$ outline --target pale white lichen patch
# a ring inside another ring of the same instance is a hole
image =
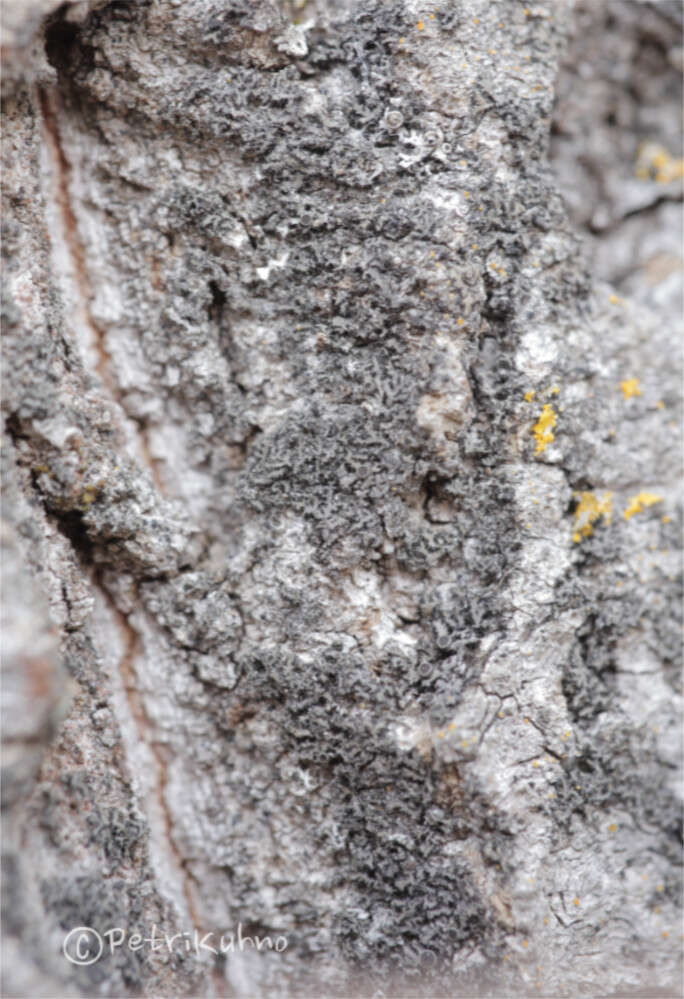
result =
[[[431,747],[433,739],[432,733],[429,725],[425,720],[409,716],[400,716],[390,725],[390,733],[398,748],[404,752],[408,752],[415,748],[422,752],[427,750]]]
[[[284,268],[289,258],[289,251],[282,251],[284,252],[277,257],[270,258],[265,266],[256,268],[256,273],[260,280],[264,281],[268,280],[273,269],[280,269]]]
[[[417,639],[412,632],[398,617],[391,593],[375,571],[357,568],[343,579],[342,585],[347,602],[353,613],[343,613],[340,619],[340,627],[349,630],[357,640],[365,644],[369,642],[379,649],[383,648],[389,641],[393,641],[404,647],[411,648],[416,645]]]
[[[428,432],[438,446],[444,447],[455,437],[469,417],[472,409],[472,393],[460,358],[461,352],[457,342],[441,333],[437,338],[437,345],[443,353],[443,365],[440,385],[420,398],[416,413],[416,419],[419,426]]]

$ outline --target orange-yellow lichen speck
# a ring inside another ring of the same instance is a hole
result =
[[[668,183],[684,178],[684,159],[673,157],[665,147],[652,142],[648,142],[641,145],[638,151],[635,175],[639,180],[654,180],[658,183]]]
[[[533,428],[533,432],[536,443],[535,455],[543,452],[549,444],[554,441],[553,429],[556,425],[556,416],[550,404],[545,404],[542,409],[537,422]]]
[[[625,401],[633,397],[643,395],[639,386],[639,382],[637,378],[622,380],[620,385]]]
[[[662,502],[663,497],[659,495],[643,491],[628,499],[626,507],[623,514],[624,519],[628,520],[635,514],[642,512],[645,507],[649,507],[657,503]]]
[[[419,20],[416,26],[417,30],[422,31],[424,30],[424,22]]]
[[[591,490],[578,493],[579,501],[574,513],[575,521],[575,529],[573,533],[573,542],[578,543],[584,537],[589,537],[593,534],[595,522],[602,516],[606,525],[610,523],[612,514],[612,492],[605,491],[600,499]]]
[[[529,390],[524,394],[524,398],[525,402],[531,402],[535,395],[535,390]]]

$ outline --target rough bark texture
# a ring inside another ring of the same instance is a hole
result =
[[[4,996],[675,995],[679,990],[681,813],[679,527],[679,236],[662,235],[681,195],[677,164],[636,147],[641,139],[676,147],[670,124],[681,100],[679,5],[485,2],[202,0],[62,4],[5,3],[4,146],[4,753]],[[286,938],[286,949],[234,952],[123,946],[82,968],[64,958],[61,942],[74,926],[174,934],[236,933]],[[585,249],[568,220],[560,191],[594,242]],[[558,90],[553,146],[561,189],[549,161],[552,107]],[[650,101],[660,109],[651,126],[638,117]],[[639,234],[656,234],[650,257]],[[599,64],[618,68],[600,82]]]

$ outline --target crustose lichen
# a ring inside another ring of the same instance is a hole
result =
[[[556,415],[551,405],[547,403],[543,407],[536,424],[533,428],[533,432],[536,443],[535,455],[542,453],[550,443],[554,441],[553,429],[556,425]]]

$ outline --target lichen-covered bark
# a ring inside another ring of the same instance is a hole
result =
[[[572,17],[569,6],[473,0],[279,4],[265,0],[157,0],[64,6],[50,16],[29,49],[20,31],[4,81],[4,382],[9,705],[6,829],[5,995],[487,995],[668,994],[678,983],[681,814],[679,563],[679,381],[676,325],[594,282],[547,159],[559,58]],[[63,936],[75,926],[175,934],[235,933],[286,938],[285,950],[225,954],[125,948],[81,968],[61,955]]]

